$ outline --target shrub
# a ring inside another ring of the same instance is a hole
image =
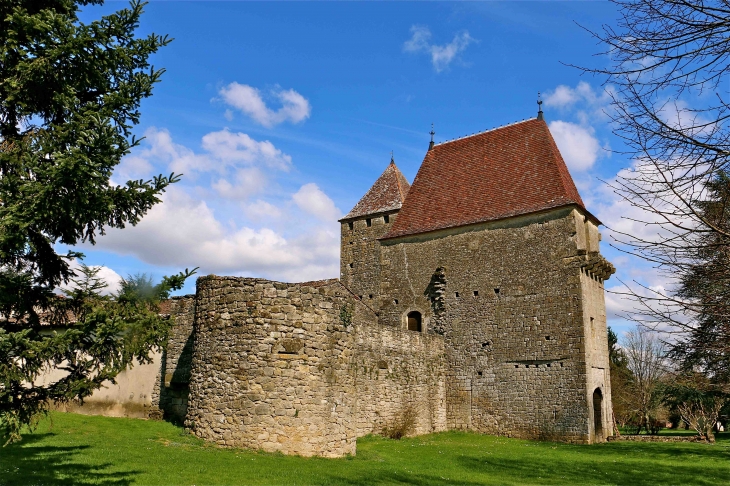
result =
[[[387,424],[383,428],[382,435],[388,438],[398,440],[412,432],[415,426],[417,415],[416,409],[411,405],[407,405]]]

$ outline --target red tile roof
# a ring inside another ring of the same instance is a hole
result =
[[[367,215],[385,212],[400,209],[410,189],[410,185],[405,177],[396,166],[392,159],[389,165],[368,191],[345,217],[340,220],[341,221],[361,217]]]
[[[428,151],[405,201],[393,226],[383,239],[398,237],[499,219],[574,204],[584,208],[582,200],[545,122],[537,119],[531,119],[436,145]]]

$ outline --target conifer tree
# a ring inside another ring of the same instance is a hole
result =
[[[149,57],[170,41],[164,36],[134,37],[144,5],[135,0],[126,8],[84,25],[78,18],[79,8],[102,4],[102,0],[0,0],[0,425],[12,439],[18,439],[22,425],[32,424],[51,402],[85,398],[135,361],[146,362],[150,351],[164,342],[169,325],[151,307],[100,297],[97,276],[82,269],[86,283],[63,298],[53,293],[76,277],[70,264],[83,255],[73,250],[60,250],[85,242],[93,244],[106,229],[134,225],[158,201],[161,193],[179,178],[174,174],[116,185],[109,182],[115,167],[139,142],[130,131],[139,121],[141,100],[150,96],[163,71],[149,65]],[[38,377],[53,367],[66,371],[66,376],[50,384],[39,384]],[[163,279],[168,290],[179,289],[190,272]],[[46,325],[65,326],[64,332],[48,333]]]

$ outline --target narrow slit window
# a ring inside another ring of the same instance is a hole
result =
[[[389,215],[384,215],[384,223],[388,224],[390,221]]]
[[[350,221],[352,222],[348,222],[348,229],[352,231],[354,228],[354,222]]]
[[[371,227],[372,225],[372,220],[371,218],[367,218],[366,221],[366,225],[367,227]]]

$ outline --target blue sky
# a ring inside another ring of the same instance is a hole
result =
[[[93,247],[83,247],[88,265],[103,265],[110,281],[132,273],[146,272],[158,277],[199,265],[199,274],[245,275],[295,281],[338,276],[339,226],[335,221],[353,206],[388,164],[391,151],[404,174],[412,182],[427,148],[432,122],[438,142],[535,116],[537,91],[543,92],[545,116],[589,210],[610,226],[628,227],[618,218],[629,210],[599,180],[610,180],[631,162],[610,150],[621,149],[603,112],[609,103],[600,79],[585,76],[569,65],[602,66],[609,60],[596,54],[603,50],[579,24],[594,30],[618,17],[613,5],[606,2],[363,3],[343,2],[152,2],[146,7],[139,33],[168,34],[176,40],[153,57],[154,66],[167,69],[153,96],[143,103],[141,122],[135,132],[148,138],[115,171],[114,182],[174,171],[185,173],[181,182],[175,185],[137,227],[111,231]],[[609,248],[610,236],[605,229],[603,251],[619,269],[619,277],[629,281],[636,278],[655,286],[664,284],[647,266]],[[82,17],[86,21],[125,6],[124,2],[108,2],[104,7],[86,7]],[[617,328],[627,325],[614,317],[623,304],[609,295],[609,321]],[[192,278],[183,292],[195,291]],[[619,285],[615,278],[606,283],[609,288]]]

